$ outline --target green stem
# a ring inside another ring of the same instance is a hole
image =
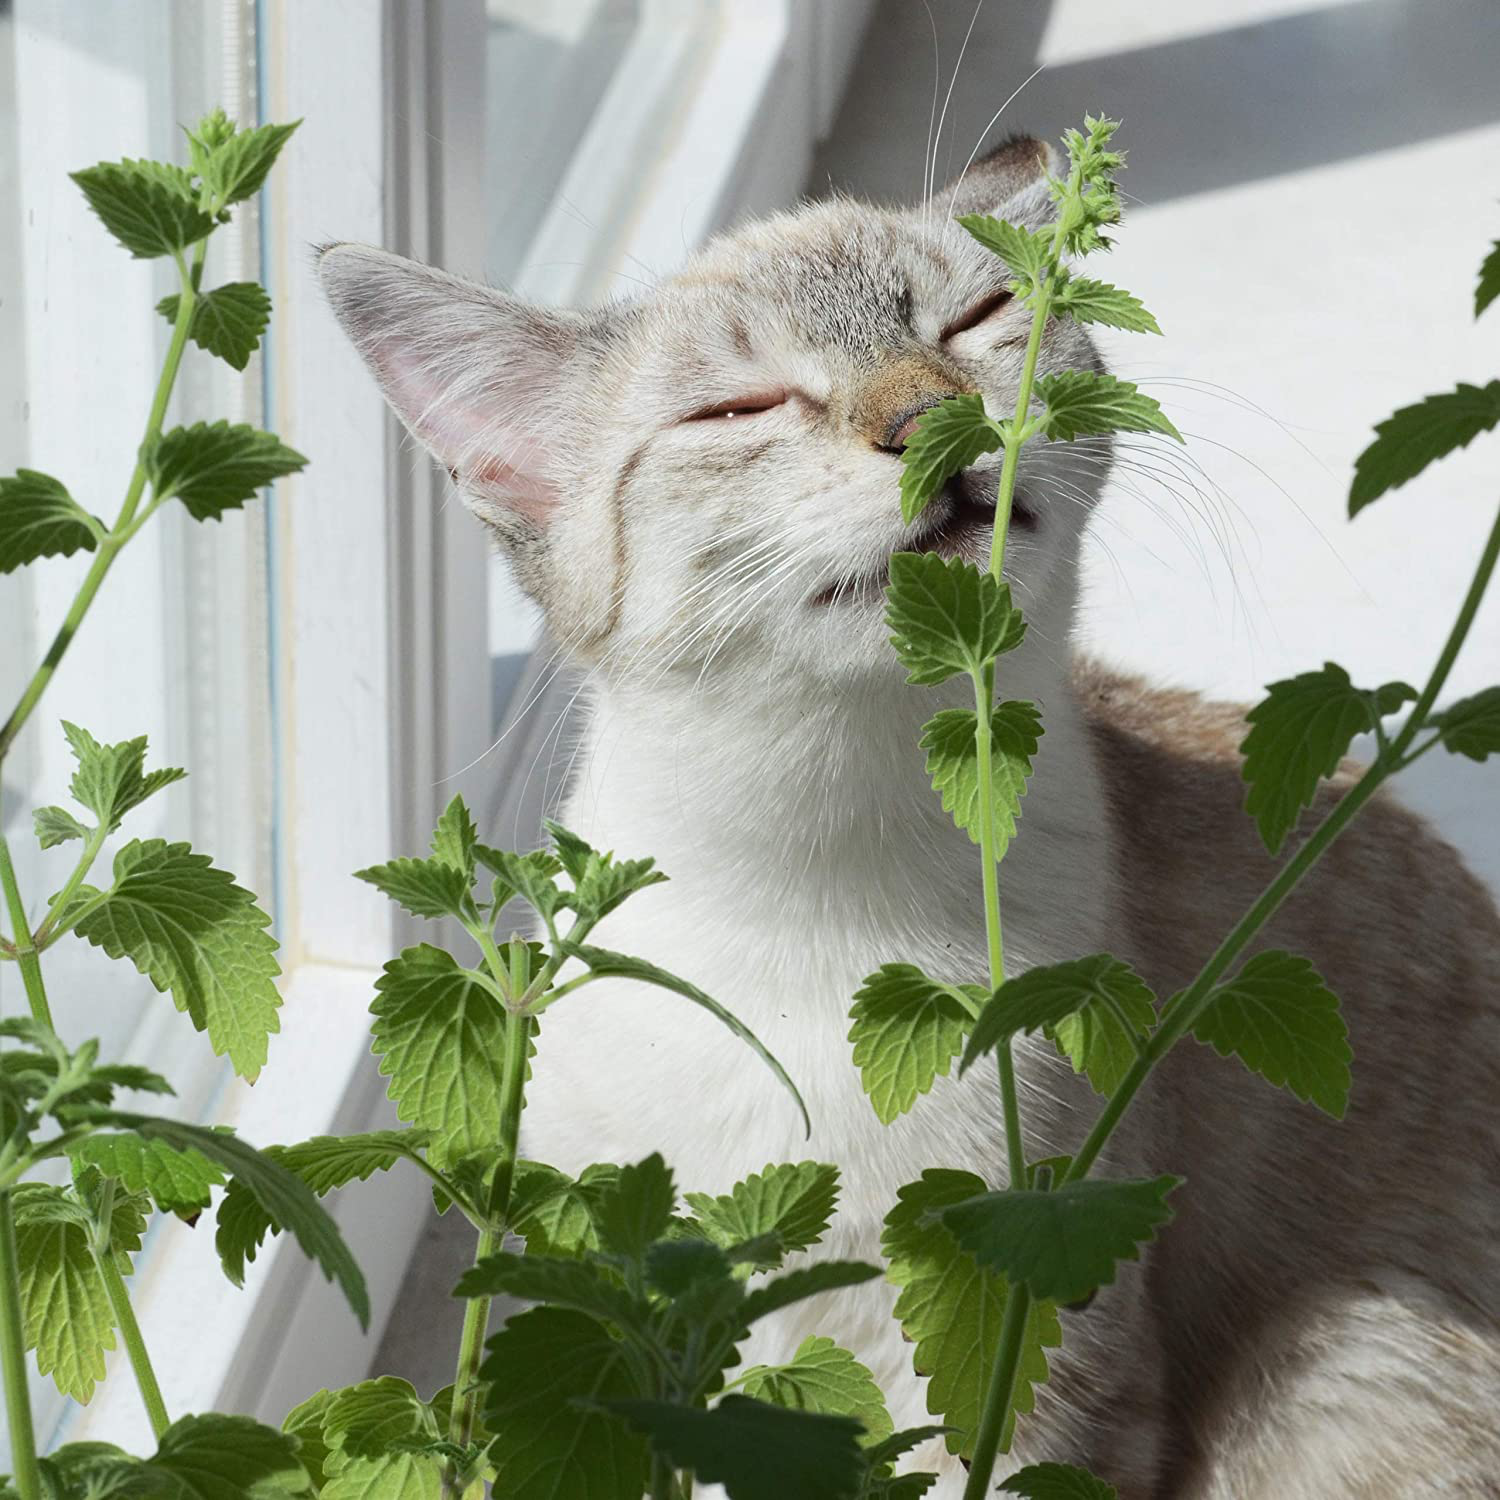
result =
[[[451,1441],[461,1446],[467,1445],[472,1436],[478,1408],[478,1374],[492,1301],[488,1295],[469,1299],[466,1307],[455,1376],[449,1435]],[[503,1243],[503,1230],[486,1229],[477,1237],[475,1264],[500,1250]],[[460,1493],[459,1477],[454,1464],[444,1465],[443,1494],[446,1500]]]
[[[32,1018],[50,1030],[54,1029],[41,969],[39,956],[32,937],[23,899],[6,839],[0,830],[0,879],[14,933],[13,947],[21,972]]]
[[[153,1435],[159,1440],[171,1423],[159,1385],[114,1252],[107,1247],[96,1253],[95,1259],[102,1278],[115,1320],[123,1338],[128,1358],[152,1427]]]
[[[990,571],[997,580],[1002,579],[1009,523],[1011,517],[1020,450],[1026,439],[1015,440],[1028,422],[1038,359],[1052,296],[1050,277],[1038,284],[1031,328],[1024,356],[1014,413],[1010,427],[1012,440],[1005,443],[996,503],[996,511],[992,544]]]
[[[0,1193],[0,1373],[3,1379],[14,1485],[21,1500],[43,1500],[31,1414],[24,1332],[19,1293],[19,1267],[11,1198],[9,1193]]]
[[[658,1454],[653,1454],[651,1468],[651,1500],[676,1500],[677,1492],[674,1473],[669,1461]]]
[[[1081,1180],[1091,1168],[1135,1096],[1161,1058],[1191,1029],[1212,997],[1213,986],[1312,869],[1381,785],[1401,768],[1406,751],[1422,729],[1451,672],[1500,560],[1500,516],[1498,512],[1468,591],[1437,662],[1406,723],[1360,780],[1343,796],[1334,809],[1270,883],[1184,991],[1169,1003],[1143,1054],[1138,1057],[1107,1102],[1068,1171],[1065,1182]]]
[[[77,891],[87,877],[109,833],[109,828],[102,823],[86,840],[79,859],[63,888],[50,903],[48,914],[33,937],[38,951],[43,950],[61,934],[56,930],[57,920],[67,909]]]
[[[990,1493],[994,1466],[1006,1423],[1010,1415],[1031,1301],[1024,1285],[1014,1284],[1009,1290],[1004,1312],[999,1343],[987,1388],[973,1455],[964,1491],[964,1500],[981,1500]]]

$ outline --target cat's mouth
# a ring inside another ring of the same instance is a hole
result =
[[[917,534],[902,539],[892,551],[933,552],[947,558],[966,558],[982,567],[987,562],[995,521],[995,476],[966,472],[949,479],[919,518]],[[815,607],[880,598],[889,580],[888,561],[867,574],[840,577],[816,594],[809,602]],[[1019,493],[1012,498],[1010,532],[1037,530],[1038,518]]]

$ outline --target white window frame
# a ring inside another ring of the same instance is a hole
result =
[[[277,306],[267,356],[267,425],[311,459],[307,472],[275,486],[271,609],[279,673],[274,734],[280,796],[277,927],[285,970],[283,1028],[257,1086],[226,1081],[212,1116],[257,1144],[380,1127],[393,1119],[368,1043],[368,1005],[382,964],[415,936],[417,925],[349,875],[356,867],[423,847],[437,813],[456,790],[499,821],[528,810],[510,801],[506,766],[479,757],[489,743],[486,548],[440,472],[406,441],[317,292],[311,246],[334,238],[365,241],[464,270],[483,264],[483,0],[259,0],[262,119],[306,117],[268,185],[265,274]],[[714,10],[688,79],[685,60],[650,75],[672,128],[637,199],[586,246],[576,285],[555,289],[569,299],[598,295],[636,256],[661,270],[737,214],[791,201],[803,187],[816,139],[827,127],[872,5],[871,0],[647,0]],[[370,1283],[372,1326],[361,1337],[341,1297],[285,1236],[268,1242],[238,1292],[221,1277],[206,1218],[195,1230],[163,1216],[136,1277],[135,1304],[171,1412],[243,1409],[275,1422],[314,1390],[363,1378],[430,1210],[426,1179],[399,1166],[380,1182],[353,1186],[328,1201]],[[106,1439],[148,1452],[152,1439],[122,1353],[90,1406],[72,1410],[53,1440]]]

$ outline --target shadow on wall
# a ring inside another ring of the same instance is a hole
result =
[[[985,135],[992,144],[1016,129],[1056,139],[1087,105],[1125,118],[1139,162],[1127,177],[1129,196],[1149,204],[1436,138],[1496,119],[1496,61],[1500,56],[1500,4],[1483,0],[1359,0],[1199,35],[1048,66],[1033,79]],[[930,0],[930,9],[911,0],[882,0],[869,31],[837,126],[817,156],[809,181],[814,194],[836,189],[871,198],[909,200],[919,192],[927,137],[910,122],[927,121],[933,98],[933,27],[940,55],[939,112],[975,8],[968,0]],[[998,105],[1037,67],[1053,0],[983,0],[947,110],[936,174],[939,184],[958,174]]]

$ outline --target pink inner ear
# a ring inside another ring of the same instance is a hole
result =
[[[557,487],[534,472],[529,472],[497,455],[488,455],[463,465],[456,472],[457,482],[502,503],[536,525],[544,525],[549,521],[558,499]]]

